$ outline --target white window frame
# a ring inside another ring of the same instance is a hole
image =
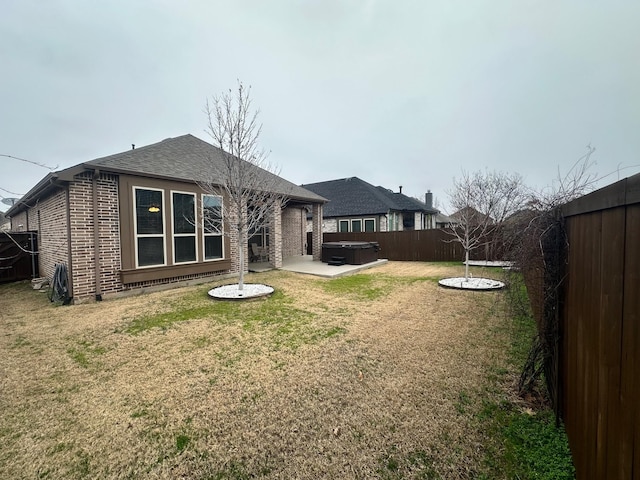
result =
[[[343,222],[346,223],[347,227],[347,232],[349,232],[351,231],[351,227],[350,220],[346,219],[344,219],[338,221],[338,231],[339,233],[343,233],[341,227]]]
[[[153,187],[140,186],[132,185],[133,209],[134,239],[134,246],[135,264],[137,269],[153,268],[167,265],[167,240],[166,217],[164,213],[165,195],[164,189],[153,188]],[[136,190],[142,190],[157,191],[161,193],[161,204],[159,207],[162,218],[163,234],[138,234],[137,209],[137,201]],[[158,264],[139,266],[138,238],[163,238],[163,255],[164,263]]]
[[[225,257],[224,225],[224,199],[222,195],[206,194],[202,193],[201,196],[201,207],[200,211],[202,222],[202,257],[204,262],[210,262],[223,260]],[[221,228],[220,233],[206,233],[205,223],[204,202],[204,197],[216,197],[220,199],[221,217]],[[220,236],[222,245],[222,256],[219,258],[206,259],[206,237],[213,237],[215,236]]]
[[[357,219],[351,219],[350,222],[350,230],[351,232],[360,233],[363,232],[363,220],[359,218],[355,218]],[[356,232],[354,228],[353,229],[353,225],[355,222],[359,222],[360,224],[360,229]]]
[[[363,221],[363,232],[367,232],[366,227],[366,222],[373,222],[373,228],[372,232],[376,232],[376,219],[374,218],[364,218]]]
[[[170,190],[171,216],[171,235],[173,258],[173,265],[192,264],[198,262],[198,245],[197,208],[197,194],[193,192],[174,190]],[[175,232],[174,197],[173,199],[174,194],[189,195],[193,197],[194,207],[193,211],[194,219],[194,233],[181,233],[179,234]],[[195,252],[195,259],[193,260],[178,262],[176,259],[176,249],[175,238],[185,238],[187,237],[193,237]]]

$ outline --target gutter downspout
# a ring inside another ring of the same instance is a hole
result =
[[[96,301],[102,301],[101,279],[100,256],[99,225],[98,205],[97,184],[97,179],[101,172],[96,168],[93,173],[92,180],[92,191],[93,213],[93,223],[94,245],[94,257],[95,279],[95,297]]]
[[[72,244],[71,219],[70,194],[70,188],[68,184],[65,189],[66,199],[66,212],[67,234],[67,265],[68,275],[69,295],[71,299],[73,299],[74,293],[73,268],[73,260],[71,244]]]

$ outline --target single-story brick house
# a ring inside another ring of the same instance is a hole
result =
[[[65,264],[69,273],[68,283],[74,302],[82,301],[160,285],[201,281],[217,276],[238,274],[239,264],[237,238],[222,231],[213,232],[202,226],[207,205],[220,205],[226,198],[205,194],[196,182],[213,169],[210,164],[222,161],[222,152],[216,147],[191,135],[183,135],[150,145],[82,163],[48,175],[6,212],[14,231],[26,230],[38,232],[39,242],[40,276],[52,278],[56,264]],[[267,234],[268,260],[276,268],[280,268],[283,258],[306,254],[306,227],[308,211],[313,214],[314,259],[321,260],[322,208],[327,199],[278,177],[275,188],[288,199],[285,205],[274,208]],[[183,221],[186,211],[199,221],[189,223]],[[223,218],[220,223],[225,231]]]
[[[311,191],[329,200],[323,209],[323,232],[377,232],[411,230],[420,230],[436,228],[435,216],[440,212],[432,206],[433,195],[429,192],[425,194],[425,203],[398,192],[394,192],[382,186],[375,186],[357,177],[346,178],[302,185],[306,189]],[[311,218],[308,225],[311,232]]]

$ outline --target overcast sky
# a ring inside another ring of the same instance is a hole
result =
[[[250,87],[263,124],[262,144],[285,178],[299,185],[354,176],[420,198],[429,188],[444,205],[452,180],[464,170],[491,169],[520,172],[530,186],[545,186],[584,154],[589,143],[596,148],[594,173],[607,176],[602,185],[640,172],[640,1],[607,0],[366,1],[332,0],[301,1],[166,1],[2,0],[0,19],[0,152],[62,169],[85,161],[188,133],[207,140],[203,107],[207,98],[234,87],[238,78]],[[0,156],[0,197],[22,195],[48,173],[48,169]]]

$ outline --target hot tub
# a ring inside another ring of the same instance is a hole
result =
[[[350,241],[341,241],[339,242],[327,242],[322,244],[322,262],[336,265],[343,264],[359,265],[374,262],[378,260],[378,252],[380,249],[378,242]]]

